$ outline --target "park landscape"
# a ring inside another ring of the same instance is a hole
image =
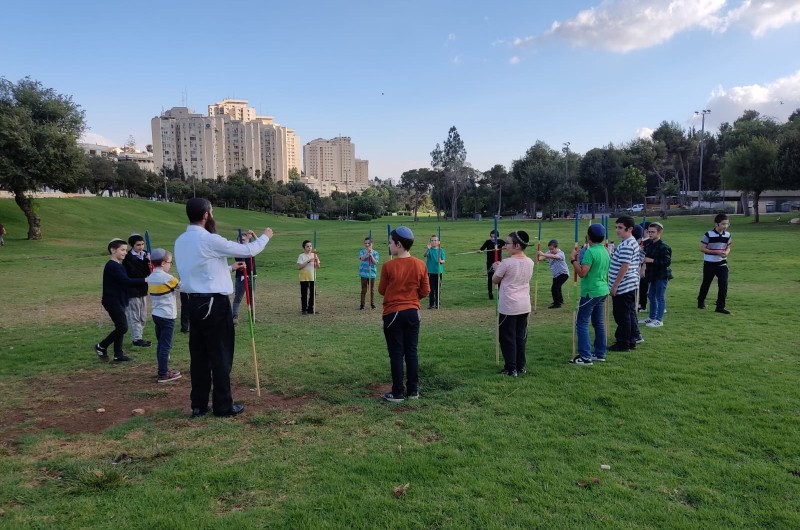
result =
[[[240,417],[189,419],[188,337],[177,333],[170,364],[187,375],[171,384],[155,384],[155,349],[127,347],[136,361],[124,366],[99,363],[91,347],[111,326],[100,305],[100,282],[109,239],[149,230],[154,247],[170,248],[187,223],[182,204],[115,198],[38,199],[43,240],[26,240],[27,219],[11,200],[0,200],[0,217],[9,232],[0,254],[2,281],[0,311],[0,528],[797,528],[800,524],[800,455],[797,450],[800,409],[797,320],[798,280],[798,229],[786,216],[732,217],[730,316],[695,308],[702,261],[698,248],[701,233],[713,227],[712,216],[684,216],[665,219],[664,239],[673,249],[673,279],[667,292],[668,311],[663,329],[644,328],[645,342],[633,353],[609,354],[609,362],[589,367],[570,366],[574,286],[566,284],[567,307],[548,311],[550,276],[546,264],[537,270],[538,306],[529,325],[527,374],[515,379],[497,376],[493,302],[486,299],[482,255],[461,253],[479,248],[493,222],[386,217],[369,222],[314,221],[234,209],[214,208],[220,233],[233,238],[237,229],[273,227],[276,236],[256,259],[259,271],[254,330],[261,389],[257,397],[248,326],[239,325],[233,373],[234,399],[247,405]],[[439,311],[424,311],[420,338],[421,400],[392,405],[378,399],[391,382],[379,311],[358,311],[357,253],[370,231],[384,260],[386,224],[411,226],[418,240],[411,253],[420,256],[427,238],[439,230],[448,256]],[[294,261],[304,240],[316,233],[320,261],[317,316],[300,316]],[[543,221],[542,244],[555,237],[568,249],[574,242],[572,220]],[[537,235],[537,221],[500,219],[500,235],[519,229]],[[581,220],[581,235],[591,220]]]

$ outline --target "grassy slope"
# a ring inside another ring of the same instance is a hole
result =
[[[220,209],[215,213],[222,232],[272,225],[277,235],[259,258],[256,337],[265,391],[317,398],[300,413],[273,411],[246,415],[241,420],[189,422],[182,411],[165,411],[152,418],[139,418],[99,436],[50,433],[24,438],[17,449],[6,449],[0,467],[0,526],[95,527],[362,527],[679,528],[800,526],[800,460],[796,449],[799,410],[796,318],[798,231],[767,216],[760,226],[735,217],[729,317],[694,309],[701,265],[697,244],[709,218],[668,219],[664,240],[673,247],[675,280],[670,284],[665,328],[644,331],[647,342],[635,354],[613,356],[607,364],[584,369],[566,364],[571,346],[570,311],[547,311],[550,278],[546,266],[539,271],[540,309],[530,322],[529,375],[512,381],[495,376],[493,306],[486,300],[481,255],[453,256],[479,246],[491,228],[491,221],[442,223],[442,241],[449,254],[440,313],[425,312],[420,343],[423,400],[394,408],[378,401],[376,388],[390,380],[378,313],[357,311],[356,255],[370,227],[384,258],[386,221],[371,224],[309,221]],[[0,218],[11,233],[0,253],[2,280],[0,315],[0,414],[14,404],[15,387],[34,374],[65,378],[76,368],[106,369],[93,363],[90,346],[109,326],[106,318],[67,322],[53,314],[72,303],[97,301],[106,241],[149,228],[155,246],[169,247],[185,225],[181,206],[120,199],[39,200],[45,241],[26,242],[22,216],[12,201],[0,201]],[[312,320],[298,315],[296,271],[292,268],[303,238],[311,239],[315,228],[323,267],[319,277],[319,316]],[[234,377],[253,384],[246,331],[240,326]],[[572,223],[544,223],[542,237],[571,245]],[[172,364],[188,367],[186,339],[178,336]],[[434,220],[412,226],[421,245],[438,227]],[[523,227],[535,235],[537,225],[503,220],[500,233]],[[122,451],[134,460],[124,468],[109,464]],[[406,496],[396,500],[391,488],[410,483]],[[24,317],[35,312],[45,323],[32,328]]]

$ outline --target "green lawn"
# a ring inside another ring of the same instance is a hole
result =
[[[258,259],[256,340],[263,398],[242,391],[233,396],[248,407],[239,418],[188,420],[188,377],[174,383],[186,393],[185,404],[133,418],[102,432],[70,434],[54,429],[7,436],[32,419],[25,412],[38,403],[58,410],[60,388],[76,375],[101,378],[135,368],[98,364],[91,346],[112,327],[98,304],[107,241],[149,229],[154,245],[169,248],[186,225],[182,206],[116,198],[39,199],[44,241],[26,242],[24,218],[12,200],[0,200],[0,220],[10,231],[0,252],[0,441],[0,528],[800,528],[800,373],[797,307],[800,228],[765,214],[757,226],[749,218],[733,217],[729,316],[695,309],[702,264],[698,240],[714,224],[709,217],[667,219],[663,238],[673,249],[673,279],[667,292],[668,310],[663,329],[642,328],[646,341],[633,354],[609,354],[609,363],[587,367],[570,366],[572,281],[565,286],[570,308],[548,311],[550,276],[546,264],[538,271],[539,311],[530,318],[527,375],[512,379],[496,375],[493,303],[486,299],[482,255],[454,255],[478,248],[492,228],[492,220],[441,222],[441,238],[448,255],[440,312],[424,311],[420,340],[421,400],[394,406],[377,399],[391,382],[379,311],[358,311],[357,253],[371,228],[381,259],[386,257],[386,224],[409,223],[417,237],[416,256],[439,227],[435,219],[386,218],[372,223],[305,220],[214,208],[221,233],[233,237],[236,228],[275,229],[275,237]],[[320,260],[318,317],[300,316],[295,259],[316,229]],[[252,354],[247,326],[239,326],[233,380],[254,387]],[[542,239],[558,238],[567,250],[573,243],[573,222],[543,222]],[[177,333],[171,365],[188,373],[187,338]],[[524,228],[535,237],[538,224],[503,219],[500,234]],[[152,379],[133,380],[143,401],[160,390]],[[156,366],[153,348],[134,352],[137,365]],[[281,396],[303,405],[289,408],[264,404],[268,397]],[[95,414],[93,403],[62,414]],[[151,322],[144,335],[154,341]]]

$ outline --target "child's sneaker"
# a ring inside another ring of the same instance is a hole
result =
[[[388,392],[383,395],[383,398],[385,401],[398,403],[404,401],[404,397],[402,395],[398,395],[396,396],[390,392]]]
[[[409,393],[407,396],[408,399],[415,399],[415,400],[420,398],[420,396],[419,392],[415,392],[413,393]]]
[[[661,321],[657,320],[653,320],[645,325],[648,327],[662,327],[663,325],[663,323]]]
[[[158,376],[157,383],[163,383],[179,379],[183,376],[179,371],[175,370],[169,370],[164,374]]]
[[[644,324],[646,325],[651,323],[655,319],[645,318],[647,319],[639,320],[638,323],[640,324]]]
[[[606,362],[606,357],[598,357],[593,355],[591,358],[591,361],[594,362]]]
[[[591,366],[594,364],[593,363],[591,359],[585,359],[578,355],[573,358],[573,359],[569,361],[572,365],[573,364],[581,366]]]

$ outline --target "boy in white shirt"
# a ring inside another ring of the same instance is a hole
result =
[[[164,249],[158,248],[151,252],[150,260],[154,267],[153,272],[147,277],[148,289],[152,304],[152,318],[154,322],[157,341],[158,383],[163,383],[175,380],[183,377],[179,371],[169,369],[168,365],[173,338],[175,322],[177,317],[177,309],[174,291],[180,288],[180,282],[168,273],[172,263],[172,254]]]

